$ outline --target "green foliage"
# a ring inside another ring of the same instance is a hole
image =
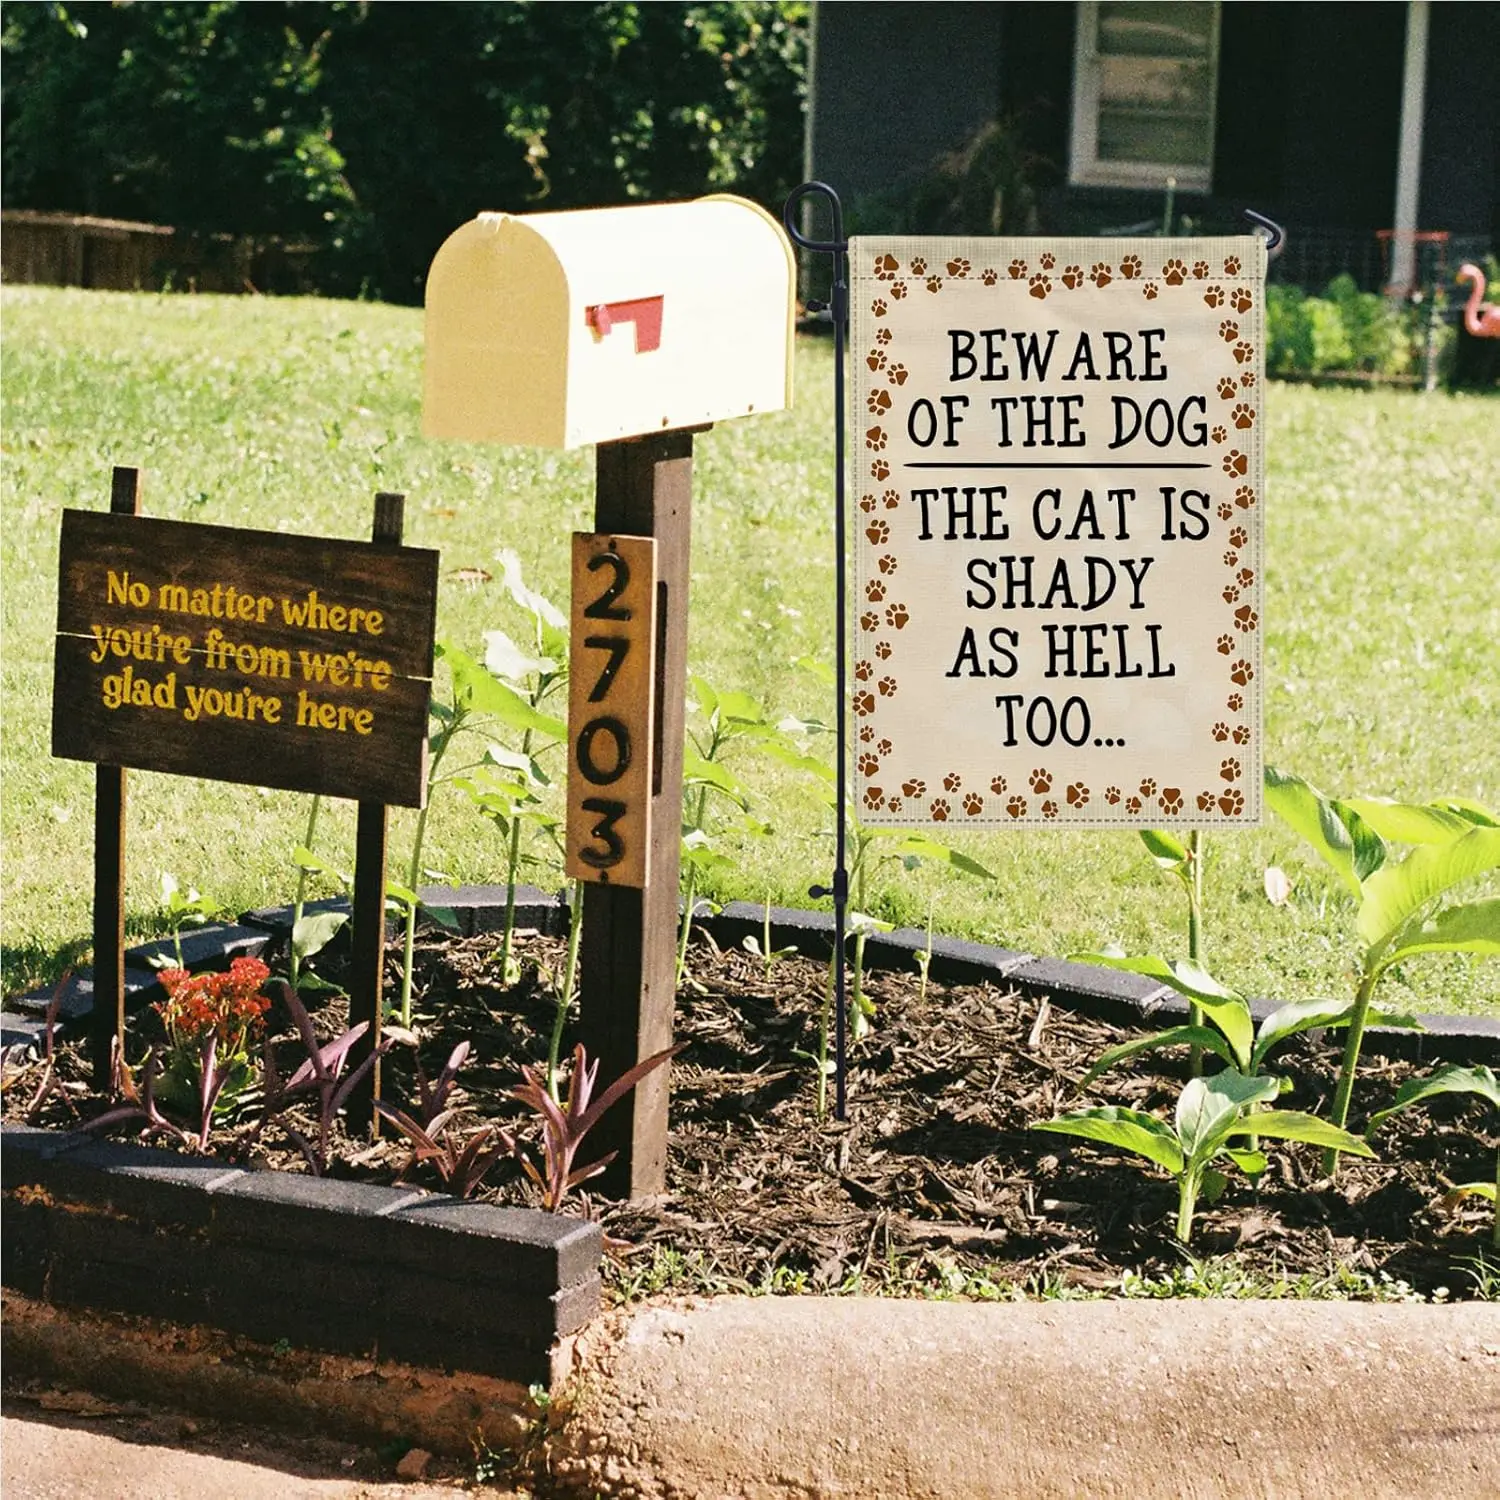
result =
[[[8,5],[4,28],[5,205],[109,214],[226,233],[296,237],[320,248],[319,284],[327,290],[375,290],[390,300],[417,300],[427,264],[443,237],[482,208],[521,211],[676,198],[727,189],[777,203],[799,177],[808,6],[803,3],[596,4],[476,3],[457,5],[226,3]]]
[[[1308,1142],[1367,1156],[1375,1154],[1359,1139],[1305,1112],[1254,1108],[1274,1098],[1279,1090],[1274,1078],[1247,1078],[1230,1068],[1214,1077],[1189,1079],[1179,1098],[1171,1124],[1145,1112],[1117,1106],[1081,1109],[1036,1125],[1035,1129],[1091,1139],[1143,1157],[1166,1170],[1179,1183],[1179,1203],[1176,1231],[1179,1241],[1188,1242],[1199,1193],[1217,1196],[1226,1181],[1212,1164],[1224,1158],[1253,1176],[1268,1164],[1259,1150],[1236,1148],[1229,1143],[1238,1137],[1271,1137]]]
[[[1386,377],[1410,375],[1420,360],[1427,315],[1425,307],[1402,307],[1374,293],[1361,292],[1352,278],[1345,273],[1330,282],[1322,296],[1310,295],[1301,288],[1272,284],[1267,287],[1267,369],[1270,374],[1321,374],[1333,372],[1358,372]]]

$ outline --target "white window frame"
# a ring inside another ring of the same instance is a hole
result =
[[[1182,191],[1207,191],[1211,190],[1217,107],[1221,5],[1214,2],[1209,64],[1210,80],[1207,131],[1207,165],[1102,161],[1098,159],[1097,144],[1101,66],[1096,43],[1099,24],[1099,0],[1080,0],[1077,5],[1070,160],[1070,182],[1075,185],[1161,188],[1170,176]]]

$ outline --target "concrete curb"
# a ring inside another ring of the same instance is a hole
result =
[[[1435,1492],[1455,1500],[1495,1496],[1500,1477],[1500,1305],[1446,1307],[1336,1303],[1172,1301],[974,1305],[854,1299],[726,1299],[655,1306],[599,1325],[584,1336],[569,1416],[553,1439],[551,1469],[562,1494],[781,1500],[787,1497],[1024,1497],[1028,1500],[1181,1500],[1185,1497],[1394,1500]]]

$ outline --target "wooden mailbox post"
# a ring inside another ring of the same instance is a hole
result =
[[[455,232],[437,253],[427,280],[424,432],[433,437],[570,448],[597,443],[594,532],[574,535],[568,779],[567,873],[586,882],[580,970],[582,1041],[606,1082],[671,1043],[680,852],[693,434],[718,421],[790,405],[795,272],[791,248],[776,220],[746,200],[719,195],[689,203],[525,216],[483,214]],[[631,1197],[662,1191],[666,1163],[668,1069],[658,1068],[596,1126],[597,1150],[619,1152],[604,1181],[605,1191]]]

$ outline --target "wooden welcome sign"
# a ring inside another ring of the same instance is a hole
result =
[[[1141,826],[1256,822],[1260,809],[1265,246],[1258,237],[1201,240],[865,239],[851,242],[853,339],[857,363],[855,478],[858,496],[854,711],[860,816],[869,824]]]
[[[68,758],[400,805],[421,806],[426,794],[425,748],[434,638],[438,561],[437,552],[69,509],[63,514],[53,706],[53,754]]]

